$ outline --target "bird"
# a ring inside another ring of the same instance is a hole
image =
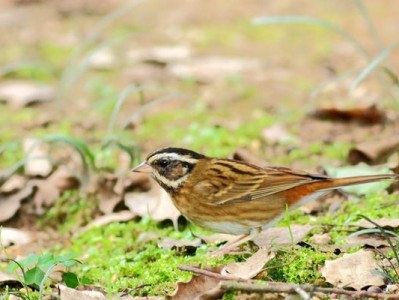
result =
[[[263,230],[272,226],[283,217],[287,209],[294,209],[320,197],[328,192],[345,186],[368,183],[384,180],[399,180],[399,175],[395,174],[370,175],[340,178],[332,178],[322,174],[314,174],[286,167],[274,166],[262,167],[241,161],[224,158],[209,157],[188,149],[173,147],[159,149],[149,154],[144,161],[131,171],[136,172],[148,173],[169,195],[176,208],[192,223],[206,229],[220,233],[238,235],[237,239],[228,243],[222,248],[214,252],[214,256],[226,254],[240,245],[254,238]]]

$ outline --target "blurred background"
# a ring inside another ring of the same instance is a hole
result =
[[[111,0],[0,0],[0,191],[1,225],[50,231],[59,239],[59,232],[70,233],[88,224],[98,216],[119,211],[126,206],[139,215],[126,201],[125,194],[132,189],[149,190],[148,178],[130,176],[129,170],[149,152],[164,146],[180,146],[214,156],[234,157],[263,165],[280,165],[314,171],[321,166],[339,166],[361,162],[369,164],[397,164],[397,157],[392,155],[399,146],[398,17],[399,4],[396,0],[310,1],[281,0],[277,1],[251,0],[243,1],[143,0],[139,1]]]

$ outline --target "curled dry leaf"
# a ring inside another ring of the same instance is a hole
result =
[[[72,175],[70,171],[61,165],[51,176],[46,179],[40,180],[31,180],[30,183],[37,188],[36,193],[34,197],[34,203],[37,215],[43,213],[43,208],[51,205],[64,191],[78,188],[80,185],[80,181],[76,176]]]
[[[12,218],[16,213],[19,209],[21,205],[21,201],[32,195],[32,194],[34,190],[32,185],[28,184],[27,186],[16,193],[14,194],[8,195],[4,195],[0,194],[0,222],[3,222]]]
[[[40,84],[32,82],[24,81],[11,81],[7,82],[0,83],[0,101],[6,101],[12,108],[19,109],[33,103],[44,102],[50,101],[54,99],[55,92],[53,88],[47,85]]]
[[[374,105],[366,108],[343,109],[337,108],[330,108],[318,109],[310,115],[319,119],[336,121],[347,122],[358,122],[364,124],[370,125],[382,123],[386,120],[386,113],[379,109]]]
[[[194,249],[199,247],[202,243],[201,239],[197,238],[193,240],[178,240],[170,238],[167,237],[158,243],[158,247],[166,249],[178,249],[176,250],[185,249],[190,249],[188,248]]]
[[[299,242],[302,241],[305,236],[312,230],[313,226],[309,225],[290,225],[292,236],[291,236],[289,228],[285,227],[281,227],[269,228],[263,231],[257,236],[253,239],[254,243],[260,247],[265,247],[271,250],[281,246],[290,246]]]
[[[25,171],[25,175],[31,176],[35,176],[46,177],[50,174],[53,168],[49,158],[49,150],[48,145],[42,142],[41,140],[33,138],[26,138],[23,142],[23,147],[26,161],[24,167]]]
[[[106,225],[111,223],[118,222],[125,222],[131,220],[136,216],[133,212],[126,210],[122,211],[105,215],[101,216],[97,218],[81,229],[82,232],[86,231],[94,227],[98,227]]]
[[[360,144],[350,150],[348,154],[348,162],[352,164],[357,164],[361,162],[371,165],[380,164],[386,162],[387,158],[399,150],[399,137],[395,136],[390,136],[383,139],[373,139]]]
[[[105,300],[108,298],[102,292],[94,290],[81,290],[70,288],[64,285],[60,284],[58,286],[60,299],[67,300],[77,300],[75,299],[84,300]]]
[[[227,264],[222,270],[221,273],[223,275],[230,275],[238,278],[245,279],[249,279],[253,278],[260,272],[261,272],[265,264],[274,257],[274,253],[272,253],[266,248],[262,247],[244,262],[237,263],[235,262]]]
[[[26,231],[14,228],[2,227],[0,231],[0,236],[1,244],[2,246],[7,247],[11,245],[21,245],[26,244],[30,242],[34,239],[33,233],[31,232]]]
[[[125,205],[134,213],[139,216],[148,216],[154,220],[159,221],[170,219],[173,223],[176,229],[179,216],[181,215],[166,192],[155,184],[154,183],[151,190],[147,192],[141,193],[137,192],[125,193]]]
[[[203,275],[198,276],[194,275],[189,282],[178,282],[177,287],[172,296],[171,296],[166,299],[175,300],[185,300],[189,299],[198,300],[207,300],[220,299],[224,292],[219,288],[220,279]],[[215,272],[219,273],[219,269]],[[209,270],[214,271],[216,270]]]
[[[398,228],[399,226],[399,219],[394,219],[384,218],[380,218],[382,219],[371,220],[376,223],[381,227],[385,227]],[[366,220],[360,220],[353,224],[353,225],[364,228],[376,228],[376,226],[370,222]]]
[[[321,271],[322,275],[326,278],[326,281],[339,288],[352,287],[357,290],[370,285],[379,286],[384,284],[383,276],[372,271],[379,269],[379,265],[375,259],[372,251],[361,250],[352,254],[344,254],[344,256],[338,259],[330,261],[326,261],[324,266]]]

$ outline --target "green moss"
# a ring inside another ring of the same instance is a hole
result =
[[[179,265],[184,264],[212,266],[234,260],[230,258],[210,258],[207,254],[208,247],[204,245],[197,249],[195,256],[179,253],[172,250],[161,249],[157,245],[157,240],[143,241],[142,233],[154,232],[162,238],[166,236],[178,239],[189,240],[194,238],[191,232],[188,228],[182,231],[176,231],[171,227],[162,227],[144,218],[141,222],[115,223],[105,226],[92,229],[77,236],[72,240],[68,250],[78,253],[85,253],[82,264],[78,271],[80,276],[86,276],[94,281],[94,284],[105,287],[108,292],[115,293],[123,289],[132,289],[132,295],[166,295],[175,289],[176,281],[189,281],[191,273],[178,270]]]

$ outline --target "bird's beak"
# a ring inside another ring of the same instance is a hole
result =
[[[143,162],[134,168],[133,167],[132,172],[149,173],[153,172],[152,171],[152,167],[144,161],[145,162]]]

